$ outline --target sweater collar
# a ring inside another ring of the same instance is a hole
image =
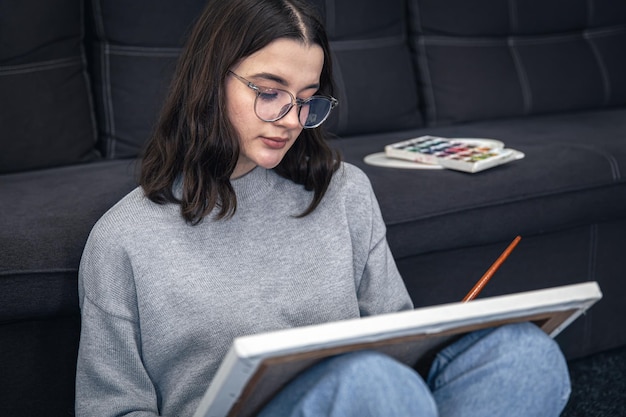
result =
[[[231,184],[238,199],[244,199],[253,198],[259,195],[265,194],[271,187],[273,180],[277,174],[270,170],[258,166],[247,173],[240,177],[231,180]]]
[[[257,166],[246,174],[230,181],[233,188],[238,199],[244,199],[253,198],[267,192],[271,187],[277,175],[273,170],[268,170]],[[173,193],[176,198],[181,199],[182,195],[183,181],[182,176],[179,175],[174,182],[172,187]]]

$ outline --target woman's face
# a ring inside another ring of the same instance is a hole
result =
[[[254,108],[256,92],[231,74],[226,80],[226,94],[228,117],[239,135],[240,141],[240,155],[232,178],[240,177],[258,166],[268,169],[276,167],[301,133],[302,127],[298,119],[298,106],[293,106],[287,115],[275,122],[266,122],[258,118]],[[305,99],[315,94],[319,87],[319,82],[324,60],[323,50],[319,45],[302,43],[293,39],[282,38],[274,41],[255,53],[245,58],[230,70],[234,73],[261,87],[277,88],[288,91],[295,97]]]

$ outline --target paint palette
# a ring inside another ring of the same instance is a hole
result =
[[[445,168],[474,173],[525,157],[522,152],[509,148],[505,148],[502,142],[490,139],[468,138],[447,138],[432,136],[423,136],[413,139],[388,145],[385,148],[385,155],[389,158],[394,158],[428,164],[437,165]]]

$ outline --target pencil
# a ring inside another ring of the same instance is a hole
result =
[[[491,266],[470,291],[463,299],[462,302],[472,301],[482,290],[484,286],[488,283],[491,278],[517,245],[521,239],[521,236],[517,236],[509,245]]]

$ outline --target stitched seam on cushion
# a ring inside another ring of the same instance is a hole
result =
[[[92,145],[94,149],[90,149],[90,152],[93,153],[98,141],[97,118],[95,108],[95,101],[92,93],[91,82],[88,72],[88,64],[86,55],[85,44],[86,20],[87,18],[85,8],[85,2],[81,0],[80,5],[81,35],[81,40],[80,45],[83,82],[85,83],[87,99],[88,99],[89,113],[91,122],[92,140]]]
[[[102,11],[101,4],[100,0],[93,0],[92,5],[93,17],[95,25],[94,26],[99,39],[104,39],[105,35],[104,22],[102,16]]]
[[[508,5],[510,24],[510,33],[516,33],[519,27],[517,8],[517,4],[515,0],[509,0]]]
[[[167,47],[155,47],[133,46],[122,46],[109,44],[109,54],[117,56],[131,56],[136,57],[177,58],[180,54],[183,48]]]
[[[108,128],[109,134],[107,138],[107,153],[109,158],[115,158],[115,149],[116,145],[115,134],[114,113],[112,96],[111,85],[109,49],[109,43],[103,43],[101,54],[102,90],[103,108],[105,116],[105,124]]]
[[[532,36],[503,36],[481,37],[464,38],[451,36],[435,35],[421,36],[425,43],[429,45],[458,46],[498,46],[505,45],[509,39],[513,39],[517,45],[547,44],[581,40],[583,34],[581,30],[574,33],[562,34],[564,33]],[[622,25],[596,29],[589,29],[584,31],[590,38],[602,36],[609,36],[626,32],[626,27]]]
[[[614,35],[621,34],[626,32],[626,26],[621,25],[619,26],[605,27],[603,28],[589,29],[585,31],[590,38],[608,36]]]
[[[104,119],[104,129],[106,137],[105,151],[107,159],[115,158],[115,148],[116,144],[115,137],[115,130],[111,92],[110,64],[108,53],[109,44],[104,40],[106,35],[104,25],[104,21],[102,13],[102,9],[100,0],[93,0],[93,16],[98,37],[100,40],[100,62],[102,107]]]
[[[614,181],[618,182],[621,178],[621,174],[619,164],[613,155],[602,149],[589,145],[583,145],[579,144],[577,145],[571,145],[572,147],[577,148],[584,149],[595,153],[605,158],[609,164]]]
[[[19,275],[38,274],[53,273],[57,273],[78,272],[78,268],[51,268],[47,269],[37,269],[15,270],[4,270],[0,271],[0,277],[4,276],[13,275]]]
[[[418,105],[418,111],[425,112],[422,122],[425,126],[436,123],[436,112],[432,88],[425,88],[426,80],[430,81],[430,74],[428,68],[428,64],[425,53],[425,48],[421,48],[421,43],[423,27],[420,10],[419,1],[414,0],[405,2],[405,10],[406,14],[411,20],[407,20],[405,24],[405,36],[408,36],[408,45],[413,64],[414,83],[417,89]]]
[[[508,41],[509,50],[516,69],[516,71],[521,90],[524,108],[524,114],[529,114],[532,112],[533,102],[532,89],[531,91],[530,85],[527,74],[524,68],[522,60],[520,56],[515,47],[515,41],[511,37]]]
[[[505,37],[483,37],[465,38],[435,35],[421,35],[420,40],[426,45],[449,46],[505,46],[507,41]]]
[[[588,279],[590,281],[595,281],[596,279],[597,258],[598,242],[598,224],[592,224],[590,230],[590,245]],[[584,321],[583,334],[583,339],[584,349],[588,349],[591,344],[591,319],[589,316],[588,319]],[[586,314],[588,315],[591,313],[587,312]]]
[[[605,91],[605,97],[604,104],[607,105],[610,103],[612,89],[610,77],[604,60],[594,40],[595,39],[617,35],[626,33],[626,27],[622,26],[613,26],[613,27],[590,30],[585,31],[583,35],[592,47],[592,50],[598,61],[603,79]]]
[[[67,67],[70,67],[81,63],[80,57],[71,57],[67,58],[63,58],[52,60],[26,64],[6,66],[0,66],[0,76],[11,75],[16,75],[51,70]]]
[[[592,224],[590,227],[590,243],[589,258],[588,260],[589,264],[588,273],[588,277],[587,277],[589,281],[594,281],[596,273],[596,265],[597,257],[596,259],[597,243],[597,239],[598,229],[597,224]]]
[[[547,44],[577,40],[581,40],[581,36],[578,32],[577,34],[565,35],[561,34],[557,35],[551,35],[539,37],[519,36],[510,36],[462,38],[439,36],[425,36],[425,42],[430,45],[451,46],[479,47],[484,46],[501,46],[505,45],[512,39],[517,45]]]
[[[463,38],[439,35],[433,36],[422,36],[426,44],[431,45],[454,46],[499,46],[507,44],[508,40],[512,39],[518,45],[552,44],[579,40],[583,40],[583,34],[580,30],[579,32],[567,34],[554,34],[538,36],[510,36],[506,37],[502,36]],[[590,38],[602,36],[609,36],[626,32],[626,27],[619,26],[608,28],[586,30],[585,32]]]
[[[609,36],[626,32],[626,27],[622,26],[615,26],[596,29],[589,29],[582,31],[578,31],[574,33],[564,34],[555,34],[539,36],[525,36],[521,37],[519,36],[515,38],[517,43],[521,45],[546,44],[566,42],[579,40],[585,36],[585,34],[589,37]]]
[[[565,35],[563,34],[546,36],[542,37],[527,37],[515,39],[519,45],[529,46],[527,45],[545,45],[550,44],[563,43],[582,40],[582,33],[576,33],[574,34],[569,34]]]
[[[407,41],[404,35],[395,36],[357,40],[348,40],[330,41],[331,48],[337,51],[352,50],[379,49],[393,46],[402,45]]]
[[[419,1],[413,0],[406,7],[413,7],[413,15],[414,33],[412,33],[411,39],[414,40],[414,46],[416,49],[413,53],[417,60],[416,65],[418,70],[417,78],[418,76],[417,84],[421,91],[423,98],[423,104],[426,114],[426,120],[423,122],[427,125],[436,125],[438,116],[437,107],[435,98],[433,82],[431,77],[427,55],[426,41],[428,36],[424,35],[424,31]],[[420,77],[422,81],[420,84]]]
[[[438,116],[436,101],[433,82],[430,72],[429,66],[429,62],[427,58],[427,51],[426,44],[424,41],[424,37],[420,37],[417,43],[420,52],[416,55],[419,62],[420,61],[418,66],[423,70],[424,81],[423,86],[424,94],[427,99],[426,107],[427,117],[431,124],[436,124]]]
[[[595,10],[593,2],[593,0],[587,0],[586,4],[587,6],[587,27],[591,27],[593,21]]]
[[[484,202],[484,203],[459,207],[443,211],[442,210],[416,217],[403,219],[393,222],[385,223],[389,227],[403,225],[410,222],[421,221],[471,210],[475,210],[497,206],[546,197],[583,191],[594,190],[600,188],[592,184],[585,187],[571,187],[548,191],[540,193],[528,194],[510,198]],[[611,187],[615,184],[608,184],[601,183],[602,188],[607,187]]]
[[[583,31],[583,37],[588,44],[595,58],[601,74],[603,85],[604,94],[603,105],[606,106],[610,103],[611,90],[611,86],[609,77],[607,69],[603,59],[598,48],[589,35],[587,31]]]
[[[339,107],[339,113],[338,124],[337,128],[339,132],[346,130],[349,124],[349,112],[350,106],[342,71],[339,60],[333,57],[333,66],[337,69],[334,72],[335,78],[335,82],[337,87],[341,93],[341,101]],[[335,52],[331,49],[331,54],[335,56]]]
[[[326,25],[328,32],[332,36],[336,35],[336,19],[335,0],[326,0],[325,5],[326,21]]]
[[[413,15],[416,19],[413,19],[416,33],[414,36],[421,36],[422,33],[423,35],[423,26],[421,18],[422,15],[420,11],[419,1],[415,0],[411,1],[410,2],[407,6],[412,7],[414,11]]]
[[[100,49],[101,94],[102,100],[102,107],[104,119],[104,124],[106,139],[106,157],[110,158],[114,157],[114,150],[115,142],[113,138],[113,117],[111,108],[110,89],[110,78],[108,69],[109,65],[107,52],[108,44],[101,42]]]

